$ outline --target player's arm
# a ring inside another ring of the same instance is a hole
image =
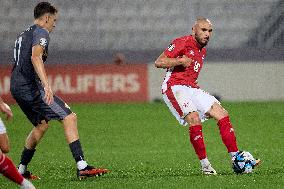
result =
[[[34,68],[36,72],[40,79],[45,91],[45,94],[44,99],[45,99],[47,104],[51,104],[53,101],[53,93],[49,85],[47,75],[45,70],[44,65],[42,58],[44,51],[43,47],[40,45],[34,45],[32,48],[32,55],[31,60]]]
[[[188,67],[192,61],[193,60],[184,55],[181,57],[173,58],[167,57],[165,53],[163,52],[157,59],[155,62],[155,67],[160,68],[171,68],[176,66],[181,65],[185,67]]]
[[[0,112],[5,113],[7,116],[7,120],[11,119],[13,116],[13,114],[9,106],[3,101],[1,97],[0,98]]]

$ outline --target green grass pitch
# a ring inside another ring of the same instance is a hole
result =
[[[239,148],[251,152],[254,156],[262,159],[262,164],[253,174],[245,175],[237,175],[232,172],[229,157],[219,135],[218,129],[214,120],[209,120],[203,124],[205,140],[209,159],[218,173],[218,176],[205,176],[201,174],[198,160],[188,139],[188,128],[179,125],[164,103],[142,104],[75,104],[71,105],[72,110],[78,114],[78,125],[82,144],[86,159],[90,164],[112,170],[109,174],[96,178],[91,178],[81,181],[77,180],[75,163],[65,141],[63,129],[58,122],[50,122],[50,128],[41,142],[29,167],[30,171],[40,176],[42,180],[32,181],[38,189],[59,189],[63,188],[74,189],[82,188],[86,189],[101,188],[180,188],[283,188],[284,182],[284,102],[244,102],[242,103],[223,103],[224,107],[229,111],[237,136]],[[12,106],[14,113],[14,118],[12,122],[6,124],[10,138],[11,148],[9,155],[18,165],[25,138],[32,127],[17,106]],[[0,175],[0,189],[18,188],[15,184]]]

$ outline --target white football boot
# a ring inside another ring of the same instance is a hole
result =
[[[204,175],[217,175],[217,173],[213,167],[212,168],[211,164],[207,164],[209,165],[205,165],[201,167],[202,171]]]
[[[21,183],[20,189],[36,189],[32,183],[26,179],[25,178],[22,184]]]

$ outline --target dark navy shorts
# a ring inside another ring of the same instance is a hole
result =
[[[33,125],[36,126],[43,120],[47,122],[50,120],[62,120],[67,116],[72,113],[69,106],[61,99],[58,96],[54,95],[54,99],[53,103],[49,105],[45,103],[44,96],[44,90],[40,89],[41,90],[35,88],[28,91],[11,91],[14,98],[24,113]]]

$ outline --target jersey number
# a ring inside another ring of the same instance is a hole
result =
[[[199,64],[196,60],[194,66],[194,71],[197,72],[198,72],[201,65],[200,66],[200,62]]]
[[[22,36],[20,37],[15,41],[14,54],[14,61],[16,64],[17,65],[18,65],[20,56],[21,46],[22,40]]]

